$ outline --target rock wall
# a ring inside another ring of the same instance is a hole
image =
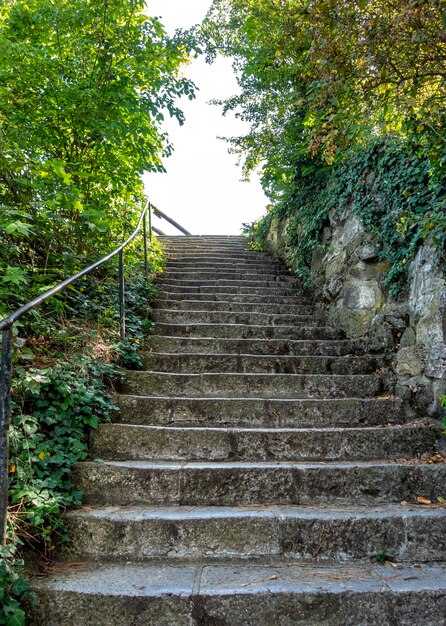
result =
[[[331,325],[345,331],[347,337],[362,340],[371,351],[387,351],[391,357],[393,368],[391,391],[403,399],[408,415],[438,415],[440,411],[440,397],[446,394],[446,282],[437,264],[435,250],[427,246],[421,248],[409,268],[410,292],[400,299],[390,297],[384,281],[391,265],[380,259],[380,246],[373,234],[366,231],[359,217],[348,207],[343,213],[330,214],[328,223],[321,233],[323,248],[314,252],[312,266],[312,283],[315,296],[325,302]],[[267,238],[269,249],[276,255],[286,260],[290,259],[290,252],[287,248],[287,218],[274,218]]]

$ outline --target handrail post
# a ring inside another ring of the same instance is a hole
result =
[[[12,360],[12,351],[13,339],[12,326],[2,331],[2,343],[0,373],[0,541],[3,546],[6,540],[6,536],[8,504],[9,449],[9,432],[10,410],[10,392]]]
[[[152,220],[152,205],[150,201],[149,204],[149,239],[151,242],[153,237]]]
[[[126,326],[125,303],[125,290],[124,267],[124,252],[122,249],[119,254],[119,306],[120,328],[120,337],[123,341],[126,337]]]
[[[147,239],[147,213],[144,214],[143,226],[144,248],[144,267],[145,277],[147,280],[148,276],[148,260]]]

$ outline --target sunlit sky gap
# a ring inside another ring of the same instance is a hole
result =
[[[256,176],[249,183],[241,182],[242,173],[237,164],[237,157],[228,153],[228,145],[216,137],[245,134],[249,127],[231,115],[223,117],[220,108],[207,103],[214,98],[225,98],[237,92],[238,86],[229,60],[220,58],[211,67],[202,59],[195,60],[185,72],[200,88],[194,101],[182,100],[182,108],[186,116],[186,123],[181,128],[175,120],[166,120],[165,127],[175,147],[174,153],[165,163],[167,174],[146,174],[145,179],[146,191],[156,206],[171,216],[194,234],[239,234],[242,222],[251,222],[263,214],[267,201]],[[210,5],[210,0],[148,0],[148,14],[159,16],[169,33],[173,34],[176,28],[187,28],[203,19]],[[155,221],[165,232],[176,234],[166,223]]]

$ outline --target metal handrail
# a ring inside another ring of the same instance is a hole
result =
[[[146,277],[148,276],[148,256],[147,239],[152,240],[152,234],[155,230],[152,225],[152,211],[168,221],[185,234],[189,234],[186,230],[166,215],[153,207],[149,200],[141,213],[136,229],[124,243],[111,253],[22,306],[7,317],[0,321],[0,330],[2,334],[2,341],[0,375],[0,543],[4,545],[6,532],[8,499],[9,449],[8,439],[10,415],[10,394],[12,367],[13,327],[14,323],[25,314],[59,293],[78,280],[119,255],[119,315],[120,335],[121,339],[125,339],[126,333],[125,292],[124,269],[124,249],[136,238],[142,227],[144,240],[144,269]],[[149,219],[149,233],[147,227],[147,215]]]
[[[158,217],[165,220],[185,235],[191,235],[191,233],[189,232],[183,227],[174,220],[168,216],[160,210],[153,206],[153,213]]]

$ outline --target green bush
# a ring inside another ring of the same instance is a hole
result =
[[[67,507],[80,504],[82,494],[75,489],[71,481],[71,469],[74,464],[86,458],[88,454],[88,433],[91,428],[96,429],[100,421],[108,421],[115,408],[107,391],[107,383],[120,379],[120,373],[116,366],[102,363],[98,360],[87,357],[71,357],[65,362],[44,369],[17,367],[13,381],[13,397],[10,439],[10,495],[12,519],[18,540],[38,542],[50,551],[56,538],[67,540],[66,530],[61,515]]]
[[[29,596],[29,585],[20,575],[22,569],[24,564],[22,560],[15,558],[16,548],[13,544],[9,544],[0,548],[0,625],[13,626],[24,626],[25,622],[25,612],[22,607],[23,600]]]
[[[142,364],[139,353],[153,324],[149,321],[150,303],[156,293],[153,283],[146,279],[139,266],[129,267],[126,285],[127,339],[119,340],[119,313],[116,268],[109,266],[107,270],[85,278],[76,286],[38,309],[18,325],[15,340],[10,439],[10,500],[7,548],[0,555],[0,624],[18,626],[24,622],[23,602],[27,600],[28,588],[21,576],[22,565],[21,549],[31,547],[49,559],[58,542],[69,541],[63,515],[67,507],[80,505],[82,497],[70,479],[73,465],[87,458],[90,431],[109,419],[116,410],[109,391],[122,381],[123,373],[119,366],[138,369]],[[156,244],[150,253],[151,271],[160,270],[164,263]]]

